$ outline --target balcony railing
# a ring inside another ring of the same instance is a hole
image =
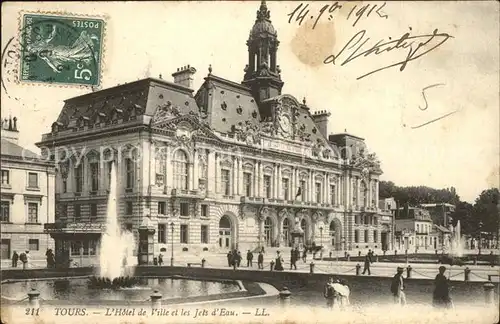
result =
[[[297,200],[288,200],[272,198],[268,198],[252,197],[242,196],[240,199],[241,203],[263,205],[274,205],[292,207],[308,207],[322,209],[330,209],[339,208],[339,205],[333,205],[326,203],[309,202],[305,201]]]
[[[180,189],[174,188],[171,192],[171,196],[176,197],[186,197],[199,198],[201,195],[199,191],[197,190]]]

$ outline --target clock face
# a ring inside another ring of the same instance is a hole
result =
[[[289,116],[285,115],[282,115],[280,119],[280,126],[283,132],[288,133],[292,132],[291,131],[291,122]]]

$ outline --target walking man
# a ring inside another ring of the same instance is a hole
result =
[[[398,267],[396,275],[393,278],[391,286],[391,293],[393,294],[394,302],[395,304],[402,305],[406,305],[406,297],[404,291],[404,286],[403,273],[404,269],[402,267]]]
[[[439,266],[439,274],[435,278],[434,282],[435,286],[433,294],[433,306],[437,308],[452,308],[452,302],[449,293],[449,281],[444,274],[446,270],[446,266]]]
[[[371,251],[369,251],[365,257],[364,265],[364,269],[362,274],[364,275],[367,270],[369,276],[370,274],[371,276],[370,266],[371,262],[372,264]]]
[[[324,288],[324,296],[326,300],[326,306],[331,309],[334,307],[335,301],[335,291],[332,285],[333,285],[334,282],[333,277],[330,277]]]
[[[232,264],[232,259],[233,257],[231,251],[228,251],[227,255],[227,259],[228,265],[230,268]]]
[[[296,257],[295,250],[293,249],[291,249],[290,256],[290,269],[291,271],[294,266],[295,266],[295,270],[297,269],[296,264]]]
[[[261,252],[263,251],[259,252],[258,259],[258,267],[259,269],[263,269],[263,264],[264,260],[263,256],[263,252]]]
[[[161,266],[162,266],[163,262],[163,255],[160,253],[158,257],[158,265]]]
[[[253,253],[249,250],[248,249],[247,256],[247,267],[252,267],[253,265],[252,266],[253,257]]]
[[[19,256],[16,251],[14,251],[12,257],[12,267],[16,268],[17,266],[18,261],[19,257]]]
[[[28,259],[27,255],[28,251],[24,252],[22,252],[19,257],[19,258],[23,265],[23,270],[25,270],[27,266],[28,260]]]

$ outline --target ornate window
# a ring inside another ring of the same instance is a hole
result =
[[[304,201],[306,200],[306,181],[304,180],[300,180],[301,197],[301,200]]]
[[[174,157],[174,188],[180,189],[187,190],[188,186],[188,158],[185,152],[181,150],[176,150]]]
[[[164,183],[164,179],[166,172],[166,159],[165,154],[161,151],[160,151],[156,154],[155,169],[155,184],[158,186],[162,186]]]
[[[80,163],[75,167],[75,192],[80,193],[83,191],[83,165],[84,164]]]
[[[271,198],[271,176],[267,175],[264,175],[264,189],[266,198]]]
[[[336,186],[334,185],[330,185],[330,204],[332,205],[336,205]]]
[[[289,200],[290,199],[289,194],[289,179],[287,178],[283,178],[282,181],[282,185],[283,197],[285,200]]]
[[[225,195],[230,195],[230,190],[231,186],[230,179],[230,170],[224,169],[222,169],[221,172],[221,181],[223,193]]]
[[[91,164],[90,162],[90,166],[91,186],[91,191],[97,191],[99,188],[99,163],[97,162],[92,162]]]
[[[315,184],[315,194],[316,202],[319,203],[323,200],[321,198],[322,192],[321,187],[321,183],[317,182]]]
[[[126,188],[128,189],[132,189],[134,186],[134,177],[135,169],[133,160],[131,158],[127,158],[126,160],[125,158],[126,177]]]
[[[243,183],[244,183],[245,196],[252,196],[251,190],[252,186],[252,174],[247,172],[245,172],[244,175]]]
[[[0,220],[2,222],[9,222],[10,220],[10,206],[11,202],[9,201],[5,201],[1,200]]]

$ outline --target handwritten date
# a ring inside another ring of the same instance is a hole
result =
[[[314,21],[312,29],[314,29],[322,17],[324,17],[330,21],[335,18],[334,14],[339,11],[344,7],[338,1],[330,5],[325,5],[315,14],[311,14],[309,4],[300,3],[292,12],[288,14],[289,19],[288,23],[296,22],[300,26],[304,21],[304,19],[310,19]],[[387,19],[389,17],[382,10],[386,5],[385,1],[382,5],[376,4],[368,4],[358,7],[358,5],[354,5],[349,12],[346,19],[348,21],[353,21],[353,28],[363,17],[368,18],[372,13],[377,15],[378,17]]]

